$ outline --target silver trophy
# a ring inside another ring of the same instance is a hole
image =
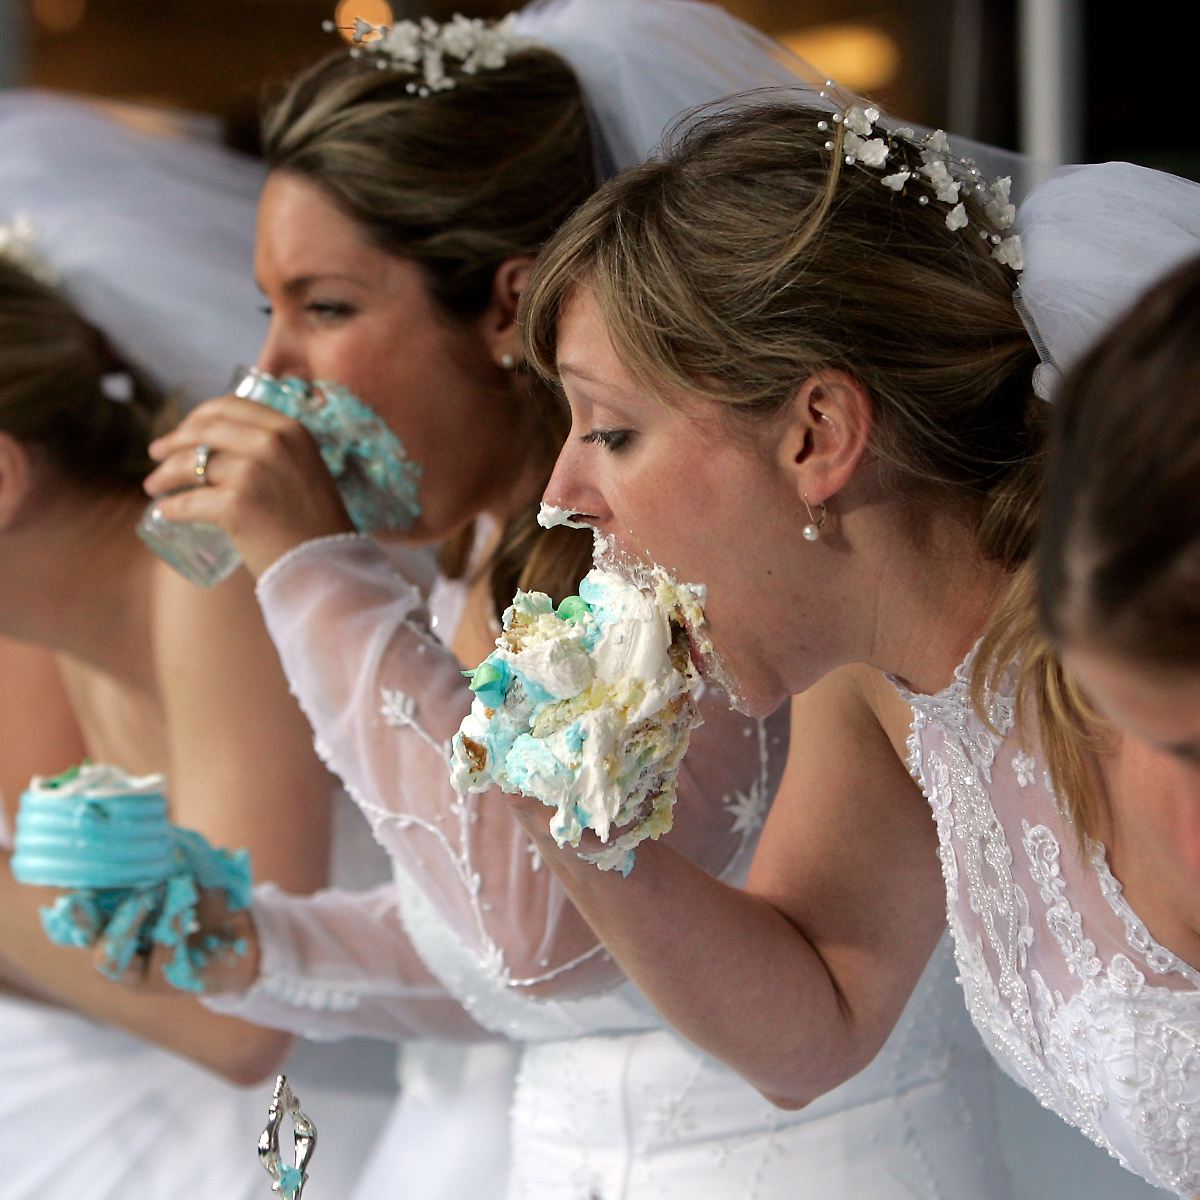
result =
[[[263,1166],[273,1180],[272,1191],[285,1200],[300,1200],[308,1178],[307,1169],[315,1151],[317,1136],[316,1127],[302,1110],[284,1075],[278,1075],[268,1115],[268,1122],[258,1140],[258,1155]],[[294,1147],[292,1166],[284,1162],[280,1146],[280,1133],[285,1118],[291,1118]]]

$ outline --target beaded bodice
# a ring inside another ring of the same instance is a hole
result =
[[[1036,736],[1017,736],[1011,688],[990,695],[987,722],[971,706],[967,660],[947,689],[930,697],[899,689],[913,711],[908,766],[932,805],[960,977],[973,1020],[1000,1065],[1044,1103],[1150,1182],[1186,1197],[1200,1194],[1200,973],[1157,943],[1128,903],[1099,843],[1082,844],[1057,803]]]

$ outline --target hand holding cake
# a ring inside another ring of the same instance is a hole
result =
[[[214,849],[202,835],[170,824],[161,775],[134,777],[111,765],[84,763],[50,779],[35,777],[20,800],[11,870],[20,883],[71,890],[41,911],[46,935],[58,945],[97,948],[97,968],[116,980],[124,976],[135,956],[155,953],[167,982],[177,990],[205,991],[203,972],[224,950],[243,956],[247,949],[241,938],[203,927],[197,913],[204,895],[213,892],[225,900],[220,906],[233,915],[248,907],[251,881],[248,854]]]
[[[613,571],[595,568],[581,582],[578,593],[555,605],[543,592],[519,592],[505,614],[497,649],[469,675],[476,700],[453,740],[451,778],[459,792],[482,791],[491,786],[537,799],[555,810],[549,829],[558,844],[578,847],[586,829],[593,831],[605,845],[601,851],[583,856],[603,870],[630,871],[638,842],[659,837],[671,828],[678,767],[698,718],[693,690],[699,678],[690,656],[683,609],[697,616],[703,590],[675,585],[662,571],[648,572],[648,587],[639,587]]]

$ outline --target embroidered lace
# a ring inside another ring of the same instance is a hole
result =
[[[909,767],[931,803],[939,835],[940,855],[960,976],[972,1018],[998,1062],[1041,1101],[1153,1184],[1190,1198],[1200,1192],[1200,974],[1157,943],[1128,904],[1108,867],[1103,845],[1091,842],[1082,853],[1073,829],[1057,803],[1035,739],[1017,739],[1011,689],[991,695],[988,714],[994,730],[975,713],[968,694],[969,658],[948,688],[933,696],[917,695],[897,684],[913,711]]]

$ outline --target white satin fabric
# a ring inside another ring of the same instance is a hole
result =
[[[799,1113],[776,1110],[733,1074],[667,1030],[641,994],[624,979],[568,903],[499,794],[459,797],[448,786],[446,741],[471,703],[460,665],[430,631],[421,590],[402,574],[406,562],[363,537],[347,536],[308,543],[274,566],[260,581],[260,599],[290,679],[329,762],[341,775],[395,865],[395,885],[357,896],[331,892],[305,901],[260,888],[254,910],[263,944],[263,976],[245,996],[208,1000],[216,1009],[314,1036],[367,1033],[396,1040],[424,1036],[403,1049],[402,1100],[360,1188],[362,1199],[404,1188],[421,1197],[490,1200],[690,1200],[696,1197],[975,1197],[1004,1200],[1011,1192],[998,1152],[990,1065],[964,1014],[945,944],[939,949],[904,1017],[875,1064],[840,1089]],[[741,883],[786,753],[787,712],[763,724],[734,714],[711,692],[682,775],[673,844],[726,880]],[[454,588],[437,587],[439,632],[454,628]]]

